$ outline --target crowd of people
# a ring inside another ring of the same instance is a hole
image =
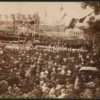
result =
[[[38,34],[37,34],[33,36],[34,40],[33,38],[33,45],[41,45],[50,46],[48,45],[52,46],[56,46],[65,47],[71,48],[69,47],[76,48],[77,49],[82,47],[83,48],[84,46],[84,49],[92,49],[92,44],[89,43],[89,42],[82,39],[72,39],[74,38],[69,39],[65,38],[61,37],[63,38],[55,36],[50,36]],[[37,40],[39,41],[37,42],[35,42],[34,39]]]
[[[13,49],[1,48],[0,53],[0,98],[94,98],[94,97],[99,98],[100,96],[100,88],[98,84],[97,88],[96,86],[95,93],[93,91],[93,96],[91,94],[91,97],[87,96],[90,93],[88,89],[84,92],[83,90],[83,94],[85,95],[80,95],[82,94],[80,90],[80,92],[76,92],[74,88],[75,81],[78,74],[79,69],[83,66],[90,66],[99,68],[99,57],[91,50],[84,51],[82,52],[77,49],[75,51],[71,50],[73,49],[73,46],[71,44],[69,50],[49,50],[49,47],[46,51],[44,48],[38,49],[34,47],[37,45],[35,45],[33,40],[33,46],[28,50],[19,50]],[[50,41],[51,40],[46,38],[46,40],[43,38],[39,38],[43,41],[44,39],[44,45],[47,41],[48,40],[50,42],[46,43],[49,45],[54,44]],[[67,42],[64,43],[67,44]],[[85,49],[87,48],[82,48]]]

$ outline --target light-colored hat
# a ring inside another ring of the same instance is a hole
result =
[[[39,73],[42,75],[44,75],[44,72]]]
[[[56,89],[60,89],[61,87],[62,86],[58,84],[56,87]]]
[[[92,60],[90,60],[90,63],[93,64],[95,62]]]
[[[13,89],[18,91],[21,90],[17,87],[16,87]]]
[[[66,69],[66,66],[64,65],[63,64],[62,69]]]
[[[34,68],[36,66],[34,65],[30,65],[30,68]]]
[[[52,88],[49,93],[50,94],[54,94],[55,92],[54,88]]]
[[[60,69],[62,68],[57,68],[58,71],[62,70]]]
[[[65,91],[67,90],[63,89],[62,88],[61,93],[65,93]]]
[[[48,74],[48,72],[49,71],[45,70],[45,73]]]
[[[12,87],[10,85],[8,88],[8,91],[12,90]]]

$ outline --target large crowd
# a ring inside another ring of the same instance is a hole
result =
[[[99,69],[99,58],[97,54],[90,49],[91,50],[84,51],[82,52],[78,50],[78,46],[73,52],[73,45],[67,46],[68,42],[64,42],[64,44],[70,49],[64,50],[49,50],[49,47],[46,51],[44,48],[39,49],[35,48],[36,45],[33,40],[33,46],[28,50],[19,50],[13,49],[1,48],[0,53],[0,98],[96,98],[94,97],[99,98],[100,96],[100,86],[98,85],[97,86],[93,92],[91,96],[87,96],[92,93],[91,92],[92,90],[86,89],[85,92],[80,90],[78,93],[74,88],[75,81],[78,74],[79,69],[83,66],[90,66],[95,67]],[[50,41],[50,39],[45,38],[40,38],[43,44],[41,45],[50,44],[48,45],[58,45]],[[86,49],[88,48],[82,48],[82,46],[84,47],[84,45],[81,44],[81,49]],[[47,43],[47,39],[49,42]],[[57,42],[59,41],[55,42],[55,43],[59,43]],[[73,42],[69,42],[69,44],[71,43]],[[97,83],[100,84],[99,82]]]

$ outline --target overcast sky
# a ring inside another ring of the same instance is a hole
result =
[[[56,21],[60,19],[63,14],[66,13],[67,15],[62,22],[63,22],[67,23],[65,24],[68,25],[71,19],[74,18],[80,18],[85,16],[91,12],[93,10],[90,8],[88,8],[84,10],[81,7],[81,2],[0,2],[0,13],[3,14],[7,14],[16,13],[20,12],[26,14],[30,14],[30,13],[32,14],[36,12],[38,12],[38,13],[40,16],[41,20],[46,21],[48,24],[55,24]],[[63,10],[61,12],[60,10],[61,6],[63,6]],[[47,15],[46,20],[45,19],[45,12],[47,12]]]

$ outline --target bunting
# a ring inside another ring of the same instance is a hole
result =
[[[76,23],[78,22],[78,19],[74,18],[73,17],[68,27],[69,28],[74,28]]]
[[[73,18],[72,19],[68,27],[69,28],[74,28],[77,22],[82,23],[86,20],[85,19],[93,13],[93,11],[84,17],[79,19]]]
[[[93,11],[84,17],[79,19],[79,22],[82,23],[86,20],[85,19],[93,13]]]
[[[87,17],[82,17],[84,18],[80,18],[79,21],[81,23],[83,23]]]

